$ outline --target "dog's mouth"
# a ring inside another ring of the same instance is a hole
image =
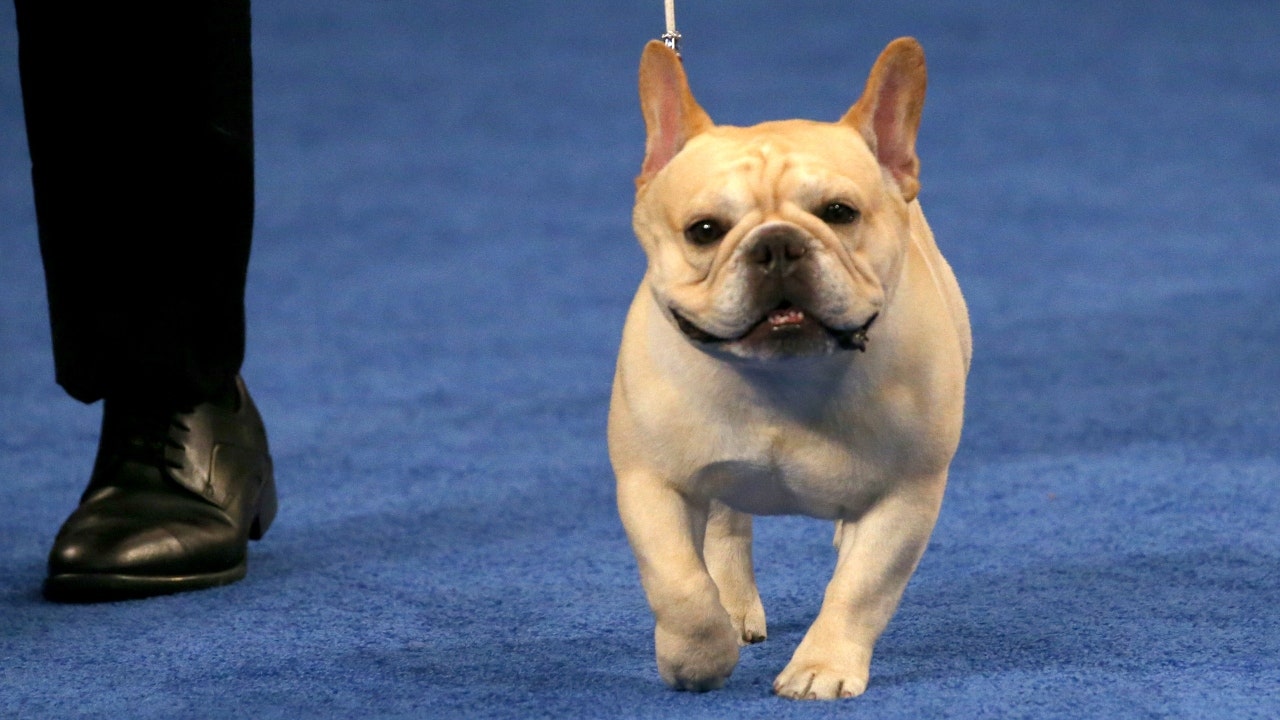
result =
[[[678,327],[690,340],[704,344],[725,344],[755,340],[766,341],[824,332],[832,338],[839,349],[865,352],[868,340],[867,332],[878,317],[878,313],[873,314],[863,325],[850,329],[833,328],[823,323],[812,314],[788,301],[783,301],[737,337],[720,337],[703,330],[683,315],[674,307],[669,308]]]

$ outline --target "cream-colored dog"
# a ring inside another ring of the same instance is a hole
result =
[[[773,687],[777,694],[794,698],[852,697],[866,689],[873,646],[891,618],[936,522],[952,457],[959,443],[971,342],[967,311],[955,277],[939,251],[917,201],[919,164],[914,147],[926,87],[923,51],[915,40],[903,38],[888,45],[875,64],[862,97],[837,124],[790,120],[744,128],[715,125],[691,95],[679,57],[656,40],[645,48],[640,69],[640,93],[648,137],[632,221],[649,266],[626,319],[609,416],[609,448],[617,479],[618,505],[655,619],[656,662],[662,679],[678,689],[706,690],[720,687],[738,663],[739,645],[764,640],[767,626],[751,560],[751,514],[800,514],[836,520],[837,565],[819,614]]]

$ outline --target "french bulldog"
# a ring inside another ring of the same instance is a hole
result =
[[[927,81],[920,43],[903,37],[887,45],[871,71],[862,96],[837,123],[785,120],[744,127],[715,125],[691,94],[680,58],[658,40],[644,48],[638,82],[647,138],[632,217],[648,266],[626,317],[611,398],[608,438],[620,514],[653,615],[658,674],[674,689],[704,691],[721,687],[738,663],[740,646],[766,638],[766,619],[752,564],[752,515],[799,514],[836,521],[837,563],[817,617],[772,687],[787,698],[830,699],[858,696],[866,689],[872,652],[924,551],[940,510],[949,467],[961,435],[966,378],[973,348],[967,310],[954,273],[940,251],[918,203],[919,163],[915,147]]]

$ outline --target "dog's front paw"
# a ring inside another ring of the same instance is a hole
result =
[[[868,671],[850,667],[841,667],[825,665],[807,665],[797,668],[793,662],[775,680],[773,690],[776,695],[792,699],[828,700],[857,697],[865,691],[868,680]]]
[[[703,692],[720,688],[731,674],[739,659],[738,633],[725,617],[722,621],[692,632],[680,632],[665,628],[663,624],[658,624],[655,629],[655,642],[658,668],[660,675],[667,684],[678,690]]]
[[[826,700],[857,697],[865,691],[869,676],[870,653],[854,649],[833,647],[824,649],[807,646],[803,641],[791,661],[774,682],[773,690],[778,696],[794,699]]]

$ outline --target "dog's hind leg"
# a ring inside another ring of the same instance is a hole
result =
[[[709,572],[718,588],[720,601],[730,616],[740,637],[740,643],[745,645],[762,641],[766,638],[766,621],[764,608],[755,581],[752,557],[752,516],[735,510],[714,499],[711,503],[704,543],[704,557]]]

